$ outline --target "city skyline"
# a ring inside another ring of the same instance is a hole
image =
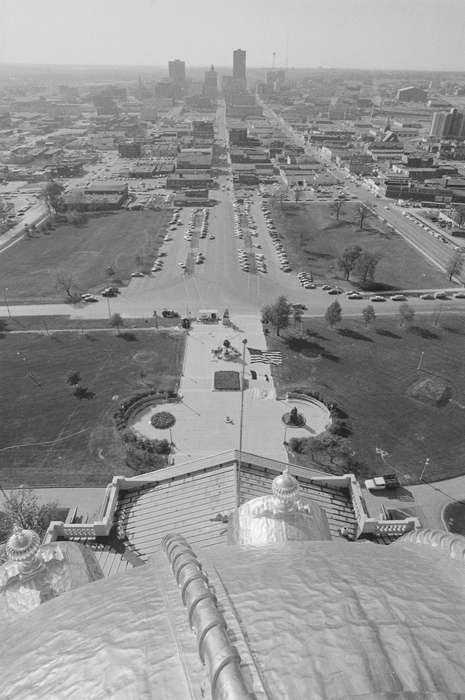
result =
[[[102,0],[96,5],[88,0],[82,0],[78,13],[71,17],[68,9],[56,0],[43,0],[40,4],[27,0],[3,0],[0,4],[1,19],[0,38],[0,63],[15,64],[163,66],[169,56],[180,56],[188,67],[230,66],[233,49],[243,47],[247,52],[248,67],[269,67],[275,52],[277,65],[301,68],[324,67],[328,68],[449,71],[462,70],[465,45],[462,29],[465,19],[465,6],[458,0],[377,0],[375,13],[372,0],[329,0],[323,7],[314,1],[289,0],[285,13],[278,1],[249,3],[240,0],[232,7],[209,0],[201,0],[194,8],[184,0],[176,0],[169,6],[161,6],[158,0],[139,0],[129,7],[120,0]],[[68,32],[72,20],[73,33]]]

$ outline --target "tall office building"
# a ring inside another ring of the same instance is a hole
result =
[[[205,72],[204,85],[204,94],[206,97],[215,98],[217,97],[218,88],[217,79],[217,74],[212,64],[210,71]]]
[[[246,50],[238,49],[233,52],[233,80],[243,83],[244,87],[246,86]]]
[[[177,86],[184,86],[186,81],[186,77],[185,62],[178,59],[173,60],[168,62],[168,67],[170,80]]]
[[[441,139],[465,139],[465,114],[454,108],[447,112],[434,112],[430,133],[431,136]]]

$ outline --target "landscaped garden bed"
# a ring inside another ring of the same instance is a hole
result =
[[[216,371],[214,374],[214,390],[220,390],[235,391],[240,390],[241,386],[240,380],[240,376],[239,372],[235,371]]]

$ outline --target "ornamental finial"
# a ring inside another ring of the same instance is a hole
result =
[[[37,556],[40,546],[40,537],[33,531],[28,529],[24,529],[15,523],[13,532],[8,540],[5,548],[7,556],[10,561],[15,562],[19,565],[21,573],[26,577],[34,572],[43,564]]]
[[[287,510],[293,508],[296,504],[299,487],[297,480],[289,472],[288,464],[286,465],[283,470],[282,474],[278,475],[272,482],[272,495],[282,504],[282,508]]]

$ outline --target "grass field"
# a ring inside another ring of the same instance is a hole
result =
[[[465,411],[465,321],[461,317],[443,315],[440,328],[427,323],[426,319],[410,330],[401,329],[394,319],[378,319],[371,330],[366,330],[360,322],[344,320],[339,330],[331,330],[321,321],[307,321],[300,338],[289,332],[282,339],[272,336],[269,341],[274,350],[282,350],[284,358],[283,365],[272,370],[280,395],[294,387],[306,387],[319,392],[330,402],[334,402],[345,411],[352,434],[351,439],[358,459],[364,466],[365,473],[376,474],[397,471],[403,476],[404,483],[417,483],[426,458],[431,459],[424,477],[432,481],[465,473],[465,446],[464,433]],[[451,388],[452,398],[441,407],[415,399],[410,395],[411,387],[421,378],[437,378]],[[417,369],[423,352],[422,369]],[[378,450],[386,453],[384,462]]]
[[[117,278],[123,281],[128,279],[131,272],[137,269],[135,259],[137,255],[154,255],[160,246],[170,215],[168,210],[157,212],[149,210],[129,212],[125,210],[108,214],[91,216],[86,224],[79,226],[63,224],[46,234],[36,233],[33,238],[24,238],[0,255],[0,276],[3,288],[7,288],[9,302],[39,302],[62,301],[67,298],[63,288],[57,287],[57,271],[64,271],[72,276],[75,290],[80,293],[87,291],[99,291],[109,281],[105,270],[111,266],[115,270]]]
[[[32,331],[38,331],[42,333],[53,332],[57,330],[74,330],[80,333],[85,333],[87,330],[106,329],[113,331],[110,326],[108,319],[77,319],[66,316],[21,316],[10,318],[0,318],[0,333],[31,330]],[[121,332],[132,329],[149,328],[168,328],[180,325],[180,318],[164,318],[160,313],[156,319],[152,316],[144,318],[124,318]]]
[[[380,253],[382,258],[377,267],[375,279],[378,289],[419,289],[445,286],[449,284],[446,275],[442,273],[397,234],[371,214],[364,222],[364,231],[359,231],[359,219],[357,215],[357,203],[347,201],[341,210],[339,222],[328,204],[323,204],[281,207],[275,199],[272,209],[272,215],[278,231],[284,236],[290,264],[295,271],[311,271],[316,280],[342,283],[343,275],[337,268],[336,262],[345,248],[359,244],[364,250],[374,253]]]
[[[134,475],[126,466],[124,449],[113,424],[112,415],[123,398],[154,387],[163,390],[177,387],[182,365],[185,335],[178,331],[135,332],[122,337],[96,331],[85,336],[77,333],[57,333],[52,336],[36,334],[5,334],[0,341],[0,383],[3,410],[0,426],[0,483],[5,488],[25,484],[31,487],[60,486],[64,487],[103,486],[116,474]],[[82,386],[88,389],[88,398],[77,399],[66,379],[73,372],[80,372]]]

